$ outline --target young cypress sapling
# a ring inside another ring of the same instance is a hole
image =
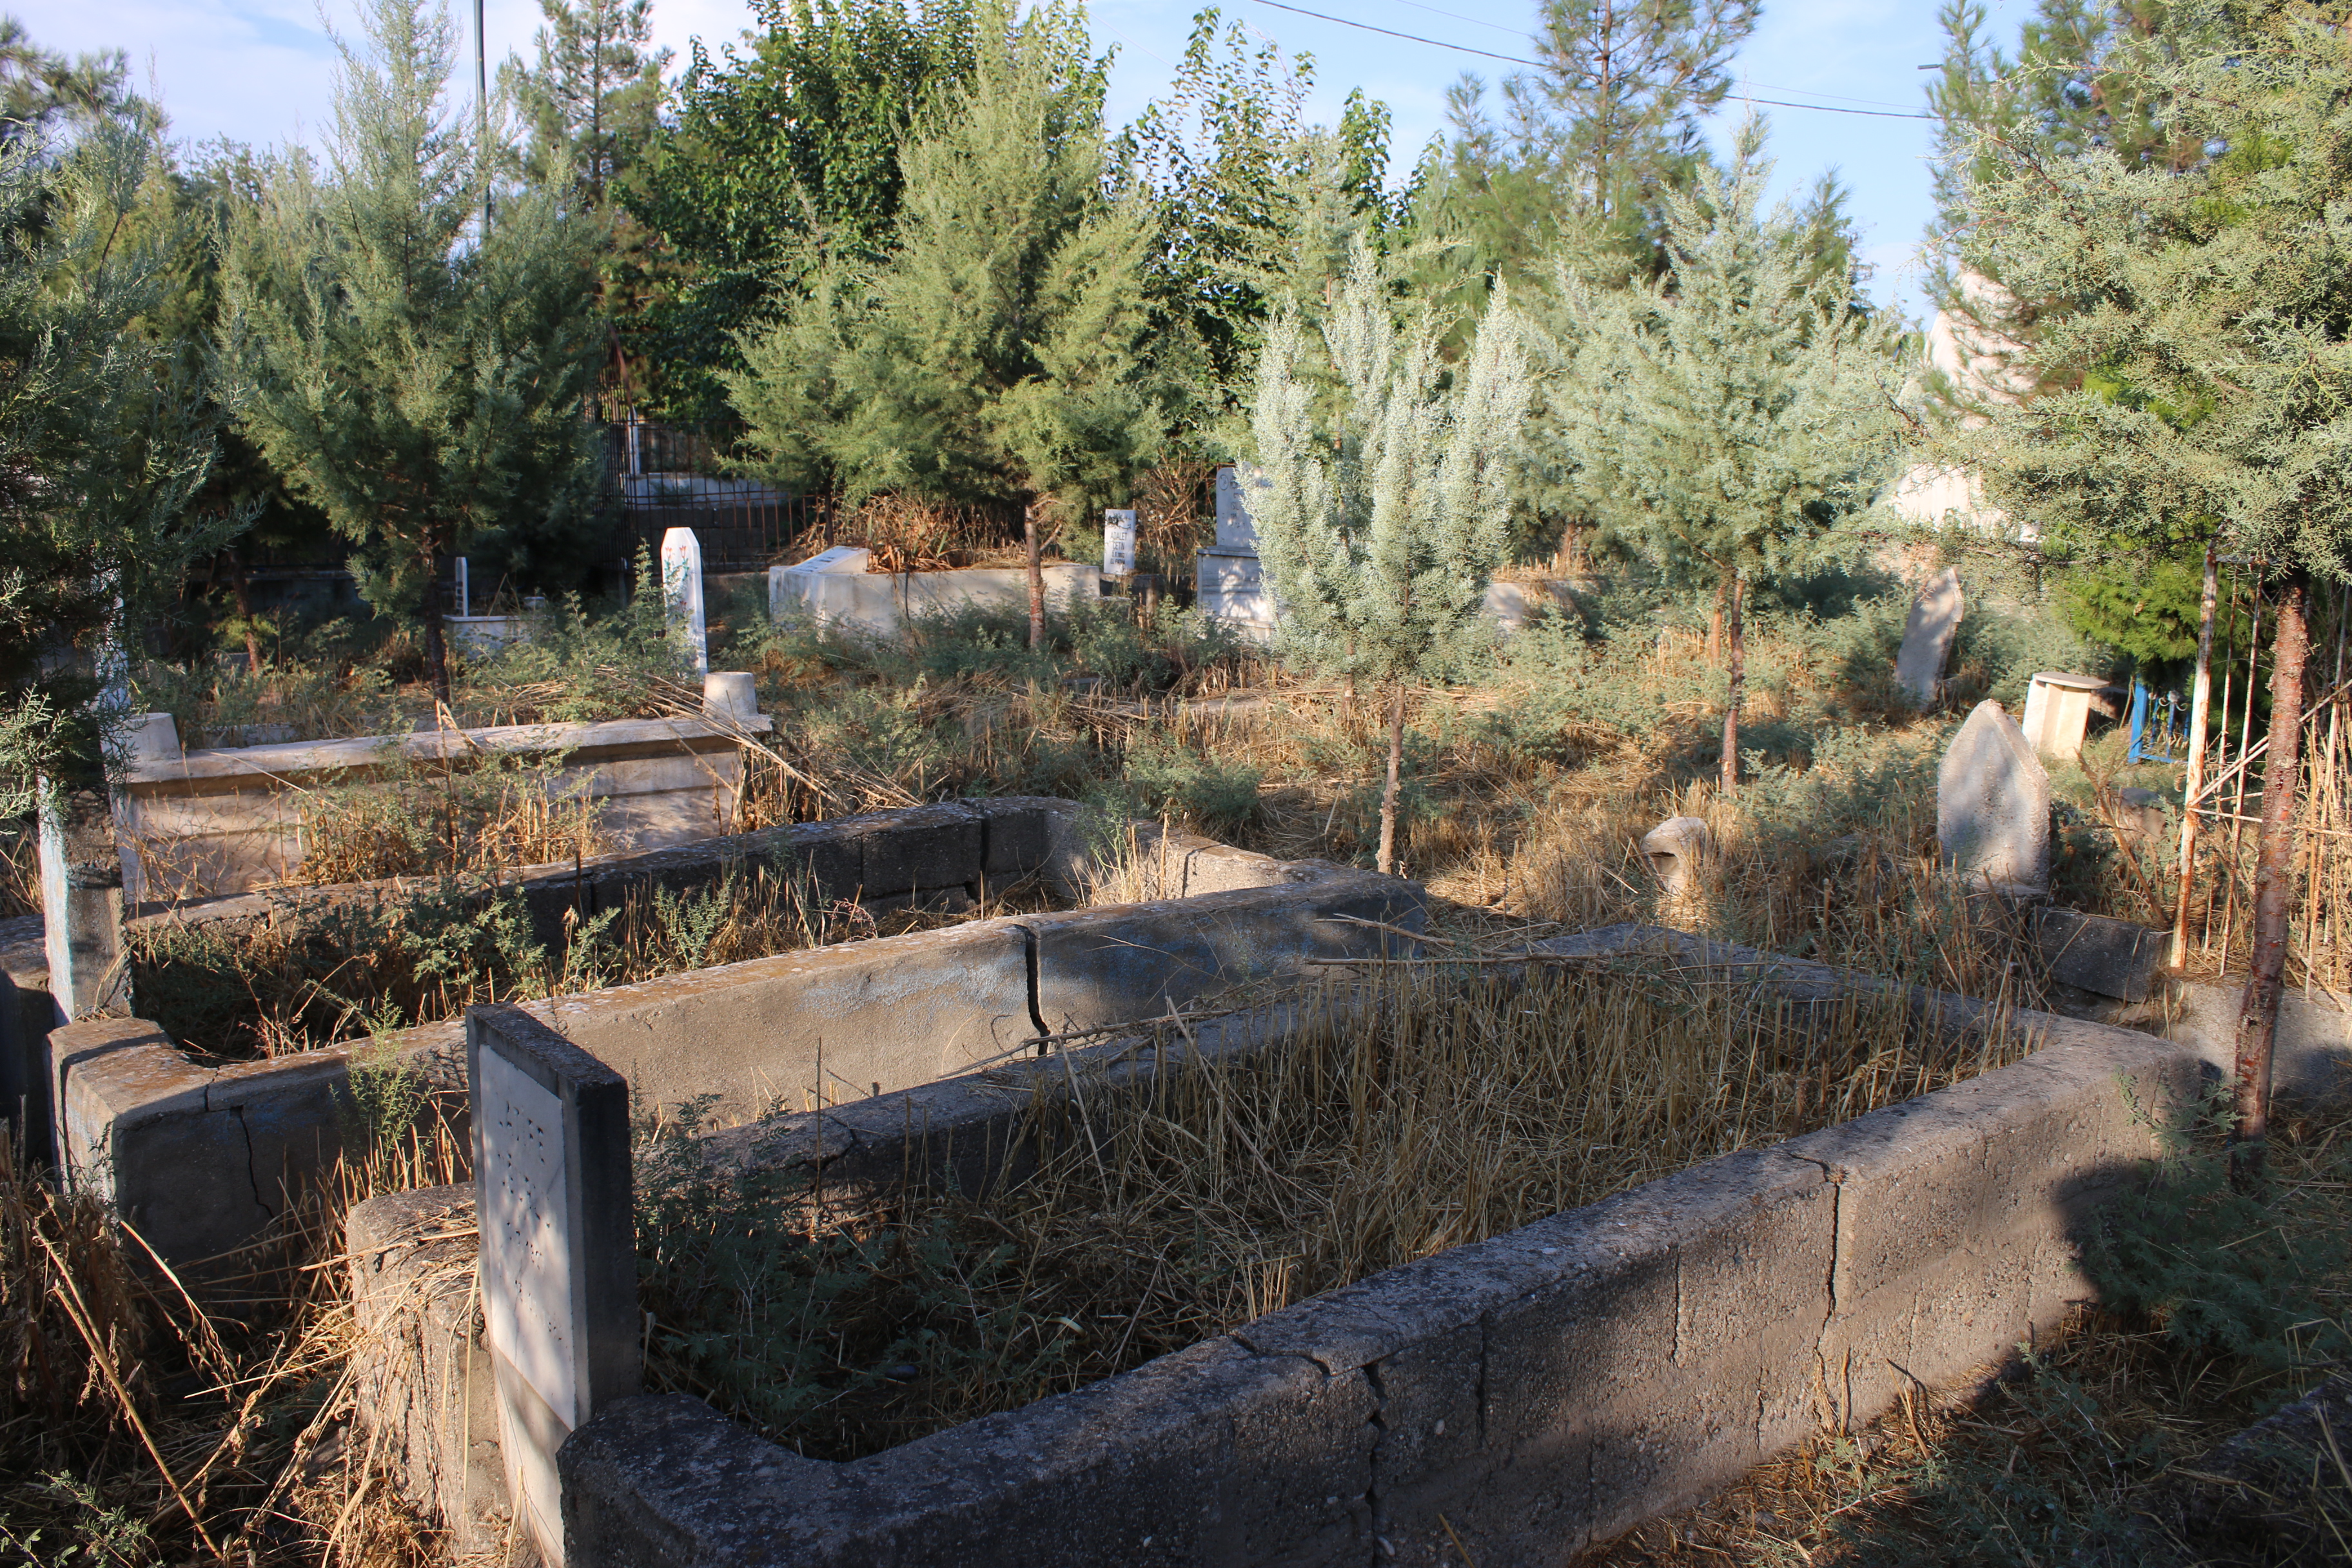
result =
[[[1260,360],[1253,414],[1254,460],[1245,471],[1265,570],[1279,604],[1285,647],[1311,661],[1387,687],[1389,745],[1378,867],[1385,874],[1395,869],[1395,825],[1408,682],[1440,673],[1475,635],[1486,588],[1507,549],[1508,483],[1532,387],[1518,321],[1498,288],[1460,365],[1447,367],[1438,353],[1446,322],[1425,307],[1401,331],[1388,279],[1368,246],[1359,239],[1319,332],[1320,354],[1295,309],[1271,326]]]
[[[1727,613],[1730,682],[1723,725],[1721,779],[1725,795],[1736,794],[1744,663],[1743,600],[1751,584],[1811,563],[1811,544],[1870,501],[1906,428],[1897,400],[1904,374],[1895,324],[1858,310],[1852,275],[1821,271],[1806,222],[1785,208],[1762,216],[1757,211],[1769,171],[1760,126],[1751,120],[1739,135],[1730,170],[1700,169],[1693,191],[1663,191],[1669,271],[1658,283],[1602,289],[1560,268],[1557,286],[1576,396],[1555,399],[1554,426],[1573,489],[1609,540],[1635,549],[1667,576],[1714,581]]]

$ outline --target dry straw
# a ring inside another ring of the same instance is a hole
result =
[[[1393,968],[1349,1006],[1325,1010],[1285,1046],[1246,1059],[1186,1054],[1181,1024],[1160,1032],[1176,1066],[1124,1092],[1082,1068],[1025,1129],[1034,1174],[986,1198],[920,1191],[866,1212],[835,1213],[787,1244],[775,1215],[713,1201],[653,1240],[646,1300],[663,1328],[655,1337],[655,1380],[706,1395],[812,1454],[845,1458],[1088,1383],[1384,1268],[1501,1233],[1719,1155],[1833,1122],[2016,1059],[2024,1043],[2004,1032],[1958,1044],[1930,1040],[1892,998],[1858,998],[1797,1012],[1756,992],[1752,973],[1679,969],[1662,958],[1636,973]]]

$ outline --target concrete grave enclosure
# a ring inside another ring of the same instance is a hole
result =
[[[870,551],[840,545],[794,565],[771,567],[768,578],[769,607],[773,618],[801,612],[824,623],[876,636],[896,636],[912,619],[948,613],[971,605],[1027,611],[1028,589],[1025,569],[974,568],[930,572],[889,574],[869,571]],[[1056,609],[1101,596],[1101,569],[1090,563],[1056,563],[1043,568],[1046,603]]]
[[[704,717],[499,727],[182,752],[168,715],[148,715],[139,728],[117,792],[115,816],[126,898],[196,898],[245,891],[286,878],[305,857],[302,805],[307,793],[322,784],[358,784],[394,769],[487,758],[551,763],[546,786],[556,798],[583,797],[596,804],[599,829],[618,848],[649,848],[722,833],[732,821],[743,782],[742,738],[769,731],[773,722],[758,711],[749,675],[723,673],[705,678]]]
[[[1134,863],[1117,873],[1144,901],[972,921],[945,929],[808,949],[525,1005],[524,1012],[623,1077],[647,1109],[699,1101],[718,1120],[747,1119],[776,1102],[802,1104],[889,1092],[1037,1050],[1043,1037],[1163,1015],[1237,984],[1297,970],[1307,959],[1385,953],[1424,918],[1417,885],[1316,862],[1286,862],[1142,823],[1133,825]],[[143,1019],[91,1018],[51,1030],[35,1079],[47,1094],[59,1161],[107,1195],[174,1265],[215,1257],[257,1236],[341,1146],[338,1108],[356,1061],[381,1050],[446,1091],[466,1088],[462,1023],[428,1024],[366,1043],[223,1065],[196,1061]],[[967,907],[991,889],[1034,876],[1064,903],[1083,903],[1109,872],[1097,858],[1108,826],[1066,800],[1002,798],[879,813],[540,872],[516,883],[537,926],[559,927],[567,910],[591,915],[651,886],[709,886],[748,858],[780,857],[822,897]],[[214,918],[266,919],[250,895]]]
[[[2018,1064],[1788,1142],[1715,1160],[1595,1205],[1373,1276],[1083,1389],[842,1464],[803,1459],[680,1395],[604,1400],[559,1449],[563,1536],[545,1546],[572,1568],[730,1564],[1068,1564],[1553,1563],[1636,1522],[1704,1498],[1824,1425],[1848,1429],[1887,1409],[1913,1382],[1945,1385],[1979,1373],[2090,1293],[2074,1261],[2086,1220],[2161,1144],[2156,1122],[2190,1103],[2215,1068],[2200,1049],[2099,1024],[2015,1011],[1649,929],[1620,927],[1541,944],[1548,958],[1672,958],[1799,1009],[1867,991],[1901,997],[1917,1027],[1957,1044],[1996,1027],[2026,1031],[2038,1048]],[[916,1170],[985,1184],[1035,1100],[1141,1080],[1160,1063],[1128,1037],[713,1136],[714,1158],[784,1177],[822,1168],[826,1189],[888,1186]],[[448,1384],[478,1352],[446,1234],[465,1226],[472,1194],[452,1188],[377,1201],[353,1213],[355,1289],[369,1301],[415,1302],[363,1374],[392,1390],[414,1496],[480,1540],[499,1517],[482,1493],[484,1421]],[[1278,1047],[1298,1009],[1276,1003],[1193,1026],[1186,1052],[1250,1052]],[[455,1413],[419,1442],[412,1411]],[[482,1025],[529,1035],[533,1021],[511,1011]]]

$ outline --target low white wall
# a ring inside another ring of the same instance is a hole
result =
[[[976,568],[907,574],[868,573],[868,552],[853,547],[837,547],[798,565],[770,568],[768,598],[772,617],[803,612],[830,625],[852,626],[873,635],[897,635],[908,619],[976,605],[1025,609],[1029,595],[1026,572],[1018,568]],[[1099,597],[1100,569],[1087,563],[1056,563],[1043,568],[1047,604],[1063,608],[1075,600]]]
[[[713,675],[705,705],[711,717],[502,727],[181,752],[163,715],[149,715],[116,788],[116,811],[126,899],[207,897],[241,892],[287,878],[304,858],[302,797],[319,786],[356,783],[408,763],[463,763],[467,757],[561,758],[549,782],[554,794],[594,801],[604,837],[614,850],[652,848],[730,832],[742,783],[741,735],[773,728],[747,699],[749,676]]]

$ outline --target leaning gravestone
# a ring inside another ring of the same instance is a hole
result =
[[[660,553],[666,615],[672,635],[684,637],[699,676],[709,673],[706,614],[704,602],[702,559],[698,537],[691,529],[680,527],[666,530]]]
[[[1896,662],[1896,679],[1921,710],[1929,707],[1935,700],[1957,631],[1964,616],[1965,598],[1956,569],[1948,568],[1925,583],[1910,611]]]
[[[487,1339],[497,1386],[501,1446],[517,1521],[549,1564],[561,1568],[563,1544],[557,1452],[572,1430],[612,1400],[636,1393],[640,1365],[627,1081],[517,1007],[470,1007],[467,1018],[481,1286]]]
[[[1980,701],[1950,743],[1938,768],[1937,829],[1943,861],[1969,879],[2011,889],[2042,891],[2048,886],[2051,797],[2048,775],[2019,726],[1996,700]]]

